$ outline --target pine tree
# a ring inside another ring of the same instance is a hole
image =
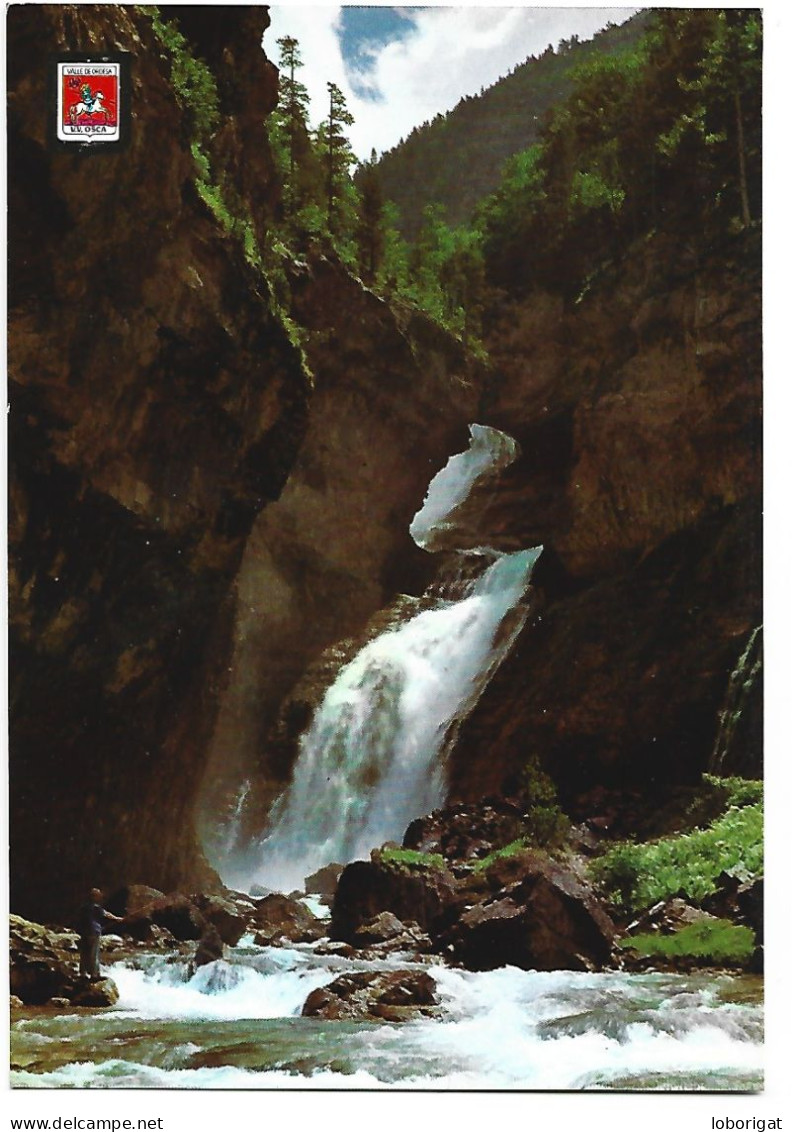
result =
[[[344,94],[336,84],[328,81],[327,86],[330,100],[329,117],[324,126],[323,136],[326,149],[326,161],[327,223],[331,236],[337,235],[339,231],[338,205],[344,187],[349,178],[349,171],[354,159],[350,144],[344,132],[344,127],[354,124],[354,119],[347,107]]]
[[[361,276],[369,285],[375,281],[383,258],[385,236],[384,231],[384,200],[380,176],[376,163],[376,153],[373,149],[369,162],[362,163],[356,178],[360,197],[357,234],[358,244],[358,260]]]
[[[302,65],[298,42],[294,37],[286,36],[277,41],[281,51],[280,58],[281,74],[279,84],[280,101],[279,112],[282,126],[286,135],[288,148],[288,173],[285,178],[286,184],[285,204],[288,215],[293,216],[299,207],[299,195],[297,183],[297,169],[299,141],[307,137],[307,123],[309,99],[306,87],[295,78],[295,73]]]

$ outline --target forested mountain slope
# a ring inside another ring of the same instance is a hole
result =
[[[646,29],[648,13],[640,13],[621,25],[610,26],[588,41],[581,42],[575,37],[561,43],[556,51],[550,46],[538,57],[531,57],[482,93],[463,98],[452,111],[414,129],[402,143],[382,155],[378,163],[384,195],[399,207],[399,227],[408,240],[414,238],[420,228],[423,209],[429,203],[442,205],[451,226],[468,221],[477,203],[497,186],[504,161],[534,143],[547,111],[570,93],[573,71],[596,56],[614,54],[634,45]]]

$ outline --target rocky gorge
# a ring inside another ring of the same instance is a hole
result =
[[[754,820],[759,797],[744,784],[761,778],[761,230],[751,225],[718,237],[660,225],[596,274],[574,299],[538,289],[492,295],[478,353],[422,311],[367,287],[328,245],[293,256],[270,238],[283,204],[266,124],[278,101],[266,7],[161,8],[214,78],[220,117],[204,155],[234,188],[218,205],[196,166],[193,112],[176,89],[174,60],[144,7],[17,6],[9,13],[9,503],[11,991],[19,1009],[103,1008],[188,989],[232,998],[261,977],[292,979],[281,1015],[267,998],[261,1018],[300,1016],[331,1025],[430,1025],[451,1018],[466,980],[510,972],[617,980],[720,972],[751,979],[762,969],[762,887],[736,855],[701,891],[674,881],[660,899],[640,898],[636,846]],[[133,61],[130,143],[115,154],[54,148],[36,108],[47,101],[47,61],[60,52],[127,53]],[[86,987],[77,976],[72,915],[94,884],[126,923],[106,944],[102,985]],[[413,532],[433,478],[498,443],[509,450],[469,477],[426,541]],[[639,952],[630,937],[742,930],[740,959]],[[276,845],[301,848],[308,811],[318,828],[305,864],[294,849],[295,883],[275,883],[260,864]],[[320,712],[335,700],[337,717],[360,728],[348,743]],[[310,805],[290,810],[290,789],[303,780]],[[210,1069],[223,1054],[208,1047],[188,1069]],[[346,840],[320,827],[319,815],[350,826]],[[394,749],[407,769],[399,779],[387,758]]]

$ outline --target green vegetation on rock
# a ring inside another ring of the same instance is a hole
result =
[[[642,955],[668,959],[691,958],[714,964],[742,963],[750,959],[755,947],[755,937],[750,928],[720,919],[690,924],[671,934],[643,933],[628,938],[622,942],[622,947],[631,949]]]
[[[445,859],[439,854],[427,853],[416,850],[392,848],[383,848],[376,853],[377,858],[383,865],[390,866],[423,869],[440,869],[445,868]]]
[[[761,784],[738,779],[715,780],[731,800],[728,811],[705,828],[643,844],[626,843],[616,846],[589,865],[590,875],[617,905],[629,913],[636,913],[681,892],[696,901],[716,891],[716,878],[726,871],[747,882],[763,874],[763,802],[753,800],[761,790]]]
[[[504,847],[497,849],[475,863],[474,868],[475,873],[484,871],[497,861],[517,855],[531,846],[528,838],[521,838]]]

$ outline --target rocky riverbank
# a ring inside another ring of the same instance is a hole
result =
[[[184,964],[188,972],[220,959],[245,939],[260,947],[308,948],[317,955],[359,961],[404,960],[404,969],[346,973],[308,995],[302,1013],[330,1020],[403,1021],[415,1016],[436,1017],[438,1005],[430,978],[419,969],[429,961],[470,971],[487,971],[506,966],[523,970],[598,972],[609,970],[690,972],[700,968],[762,971],[763,882],[724,871],[705,899],[678,892],[633,916],[589,867],[612,845],[607,822],[599,812],[542,847],[528,833],[537,818],[524,798],[490,798],[476,805],[454,804],[412,823],[401,846],[391,843],[372,851],[370,860],[328,866],[307,878],[303,889],[286,894],[254,889],[253,893],[164,893],[143,885],[129,885],[108,896],[106,906],[124,922],[102,941],[103,961],[137,966],[152,951]],[[14,1004],[60,1008],[113,1006],[119,995],[110,977],[89,984],[78,975],[78,936],[68,928],[41,925],[11,916],[11,992]],[[739,932],[743,953],[685,947],[685,939],[735,939]]]

